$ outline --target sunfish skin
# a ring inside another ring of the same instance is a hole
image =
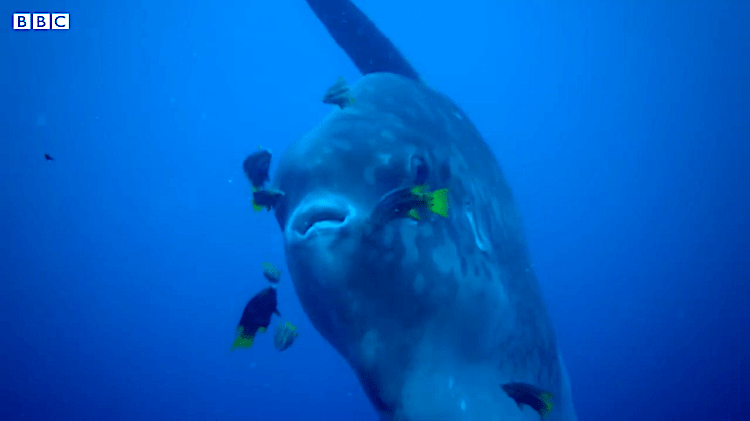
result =
[[[295,143],[282,155],[271,185],[285,194],[273,210],[284,235],[287,264],[297,295],[316,330],[347,360],[382,420],[535,420],[540,416],[532,410],[524,410],[497,385],[515,382],[529,383],[554,395],[554,403],[545,420],[575,421],[568,379],[529,257],[520,219],[509,187],[494,156],[466,115],[448,98],[423,84],[400,63],[392,73],[371,73],[360,67],[365,76],[349,88],[356,101],[343,109],[335,108],[319,125]],[[386,223],[375,235],[365,235],[371,213],[385,193],[417,184],[448,189],[450,211],[446,217],[433,215],[418,221],[398,217]],[[332,8],[348,1],[310,2]]]

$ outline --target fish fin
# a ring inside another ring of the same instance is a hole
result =
[[[448,211],[448,189],[443,188],[435,191],[429,194],[430,199],[429,204],[430,211],[431,211],[443,217],[447,217]]]
[[[424,192],[427,190],[427,186],[425,185],[419,185],[411,188],[411,193],[417,196],[421,196],[426,193]]]
[[[521,409],[521,403],[524,403],[532,408],[543,418],[551,411],[553,403],[552,404],[553,395],[552,393],[542,390],[530,384],[517,382],[519,383],[511,383],[502,386],[504,391],[513,399],[514,399]],[[506,387],[510,387],[512,390],[512,395],[509,391]]]
[[[340,46],[363,75],[379,72],[387,72],[397,74],[418,82],[420,81],[420,77],[402,54],[386,36],[352,1],[313,1],[307,0],[307,4],[325,27],[335,42]],[[346,20],[340,17],[346,15]],[[368,48],[361,48],[364,44]]]
[[[552,409],[553,405],[552,401],[553,395],[554,394],[547,392],[540,394],[539,398],[541,401],[543,405],[541,410],[540,411],[543,419]]]
[[[408,215],[412,218],[416,220],[420,220],[421,219],[416,209],[411,209],[408,213]]]
[[[234,351],[237,348],[250,348],[253,344],[254,340],[254,336],[240,335],[234,340],[230,348],[230,351]]]

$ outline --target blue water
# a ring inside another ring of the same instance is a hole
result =
[[[299,327],[299,340],[283,354],[273,350],[271,334],[261,335],[252,350],[228,351],[246,300],[265,286],[259,263],[272,260],[285,272],[282,240],[272,214],[251,212],[250,189],[240,169],[243,158],[260,144],[279,155],[331,110],[319,100],[338,75],[356,81],[358,72],[302,1],[11,1],[2,3],[0,99],[0,420],[225,420],[377,420],[374,412],[344,360],[318,335],[302,311],[287,273],[279,286],[280,310]],[[579,2],[360,0],[356,1],[405,54],[430,85],[452,97],[473,120],[499,158],[521,209],[535,266],[566,362],[579,420],[746,420],[749,362],[750,198],[750,7],[740,2],[659,1]],[[12,12],[70,12],[70,31],[12,31]]]

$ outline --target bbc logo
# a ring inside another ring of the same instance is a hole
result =
[[[33,13],[17,13],[12,16],[14,20],[13,25],[14,30],[51,30],[66,30],[70,29],[69,14],[65,13]]]

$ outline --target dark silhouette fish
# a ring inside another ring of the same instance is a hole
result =
[[[232,351],[236,348],[248,348],[252,346],[257,332],[265,332],[270,324],[271,318],[274,313],[281,316],[277,309],[277,292],[275,286],[269,286],[258,293],[249,301],[244,310],[237,328],[237,336],[231,347]]]
[[[520,409],[523,405],[527,405],[537,412],[543,419],[552,410],[553,404],[552,402],[553,396],[552,394],[539,388],[527,383],[517,382],[501,385],[503,391],[516,402]]]
[[[269,174],[271,158],[271,153],[267,150],[263,149],[259,147],[259,150],[249,155],[243,163],[243,170],[254,188],[257,189],[261,188],[269,179]]]

